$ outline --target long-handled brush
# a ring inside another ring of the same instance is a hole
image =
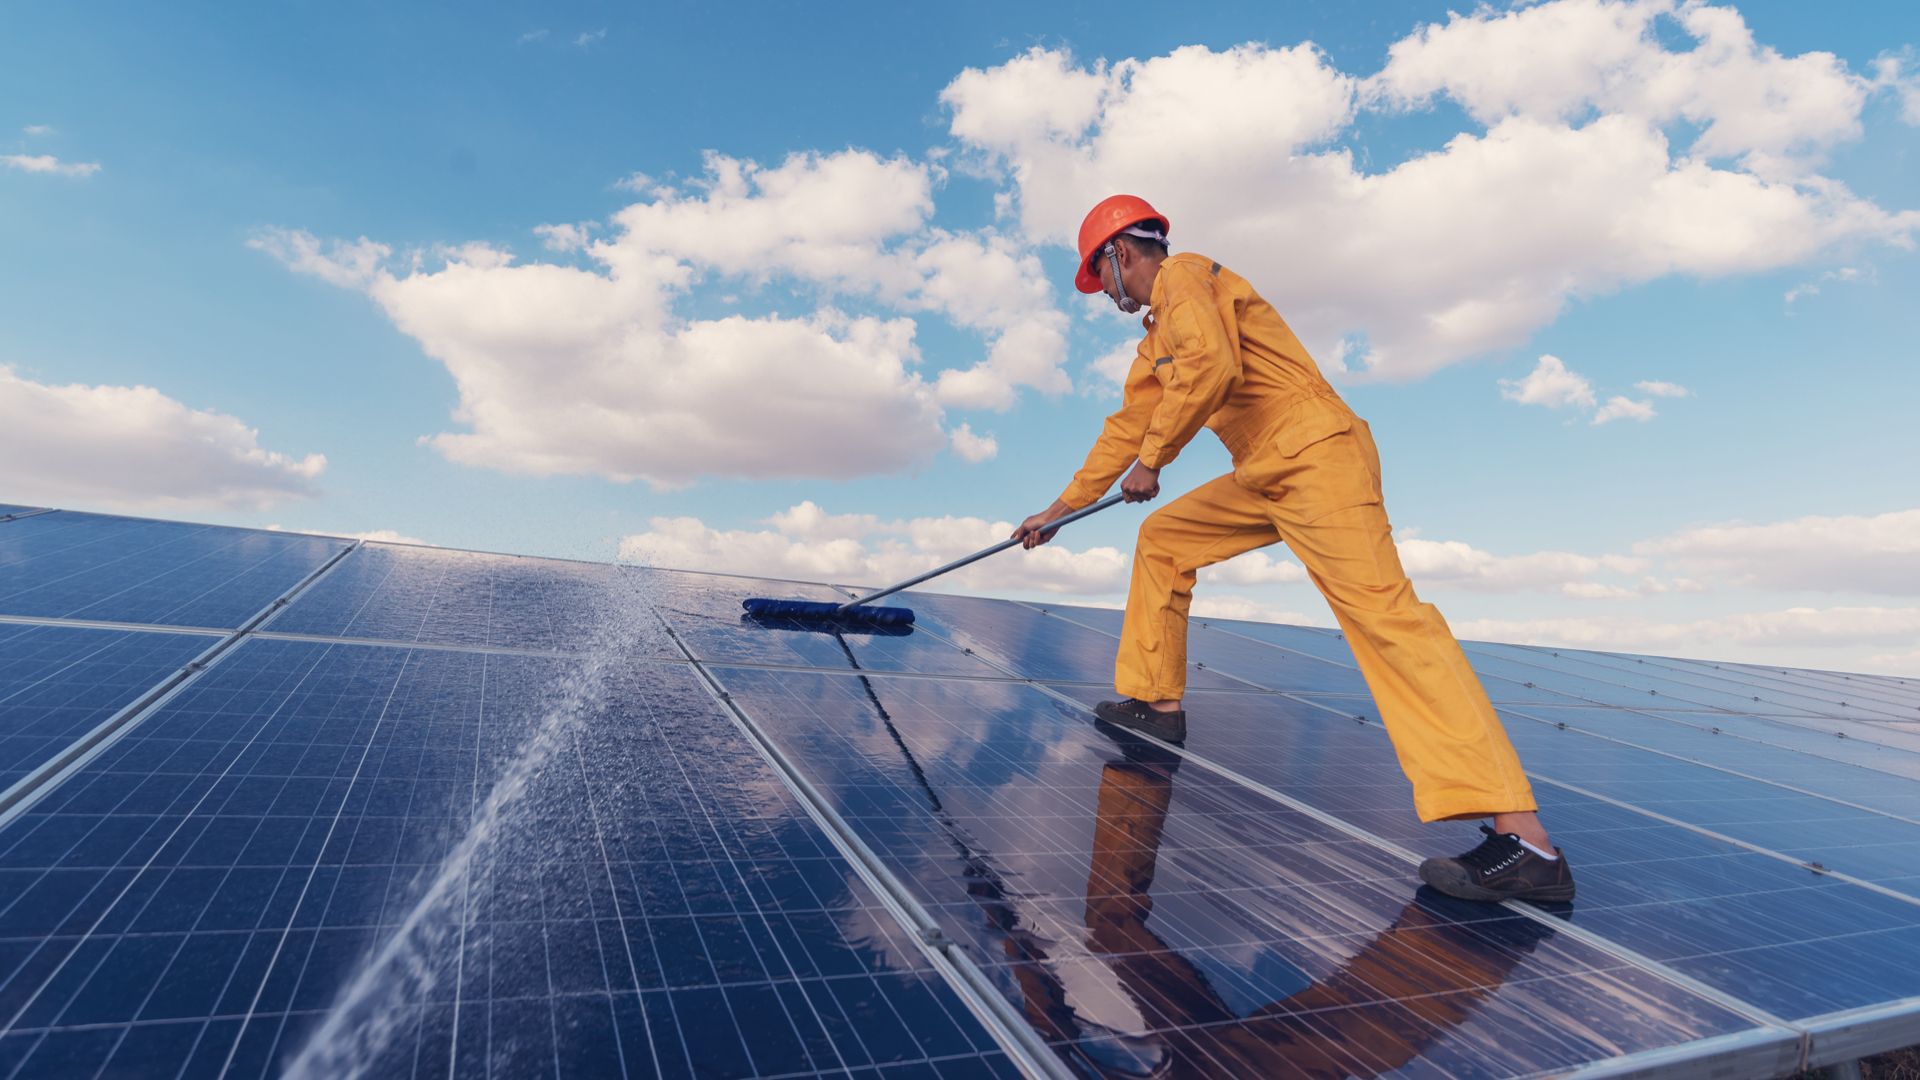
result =
[[[868,606],[870,602],[955,570],[1019,544],[1021,540],[1010,538],[942,566],[888,587],[844,603],[750,598],[741,603],[748,614],[760,618],[769,618],[894,626],[908,626],[914,621],[914,613],[909,608]],[[1048,525],[1048,536],[1060,528],[1122,501],[1123,495],[1117,493],[1062,517]]]

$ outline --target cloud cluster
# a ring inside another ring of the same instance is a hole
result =
[[[1454,623],[1457,635],[1473,639],[1611,650],[1661,652],[1677,655],[1698,655],[1720,651],[1725,645],[1801,649],[1849,646],[1907,646],[1920,637],[1920,608],[1848,607],[1816,608],[1800,607],[1780,610],[1738,613],[1691,620],[1663,621],[1627,616],[1611,616],[1525,620],[1473,619]]]
[[[1920,508],[1870,515],[1812,516],[1766,524],[1733,523],[1699,526],[1633,545],[1635,556],[1661,559],[1669,564],[1740,587],[1782,590],[1815,590],[1889,596],[1920,596]]]
[[[620,558],[648,565],[873,586],[908,578],[1007,538],[1015,524],[948,515],[887,522],[870,515],[831,515],[809,500],[768,518],[763,529],[721,530],[692,517],[654,517],[648,531],[621,538]],[[1075,551],[1057,541],[1033,550],[1007,552],[942,577],[940,588],[958,591],[1034,591],[1068,595],[1099,595],[1123,589],[1129,562],[1121,552],[1108,546]]]
[[[0,455],[7,498],[58,506],[82,505],[151,512],[178,512],[212,508],[259,509],[284,500],[313,496],[327,459],[319,453],[296,457],[261,448],[257,432],[232,416],[191,408],[151,387],[39,383],[0,365]]]
[[[103,167],[97,162],[64,162],[56,156],[48,154],[33,155],[21,154],[0,155],[0,164],[17,171],[75,178],[86,178],[97,174]]]
[[[1203,249],[1284,299],[1288,316],[1321,360],[1383,378],[1408,378],[1524,341],[1570,301],[1671,274],[1718,275],[1781,268],[1860,242],[1910,245],[1920,212],[1888,212],[1818,172],[1822,152],[1860,134],[1860,111],[1874,84],[1824,52],[1787,56],[1756,42],[1735,10],[1696,3],[1554,0],[1505,12],[1485,6],[1395,42],[1384,69],[1364,79],[1339,70],[1313,47],[1180,48],[1165,56],[1083,64],[1062,50],[1037,48],[994,68],[966,70],[943,91],[953,136],[1009,188],[1008,206],[1034,241],[1068,244],[1084,208],[1115,189],[1144,194],[1173,219],[1176,243]],[[1380,172],[1368,172],[1338,140],[1360,112],[1424,108],[1441,97],[1462,105],[1481,127]]]
[[[704,178],[684,190],[648,183],[647,197],[615,214],[603,238],[592,223],[542,225],[536,231],[550,250],[583,254],[589,266],[519,261],[510,253],[481,243],[403,258],[375,241],[329,242],[297,230],[263,230],[250,242],[295,270],[369,295],[395,324],[451,372],[461,395],[456,415],[468,428],[426,439],[451,460],[520,474],[591,474],[670,487],[707,477],[854,477],[918,466],[947,445],[966,461],[987,461],[998,448],[965,424],[943,430],[948,408],[1006,408],[1025,390],[1064,391],[1065,322],[1034,255],[994,232],[959,234],[929,226],[935,173],[923,164],[851,150],[829,155],[797,154],[775,168],[710,154]],[[773,283],[816,291],[823,301],[809,315],[685,319],[676,308],[689,291],[709,274],[755,287]],[[986,354],[975,362],[922,375],[914,315],[932,313],[987,340]],[[836,301],[885,305],[893,315],[846,315]]]
[[[1620,419],[1630,419],[1644,422],[1653,419],[1656,414],[1650,397],[1676,398],[1692,396],[1687,388],[1668,381],[1644,380],[1634,384],[1648,398],[1636,399],[1614,394],[1601,404],[1590,380],[1568,369],[1558,357],[1543,353],[1532,371],[1522,379],[1498,379],[1502,397],[1511,401],[1554,409],[1570,409],[1588,414],[1594,426]]]

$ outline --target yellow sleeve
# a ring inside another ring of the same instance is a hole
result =
[[[1157,469],[1169,464],[1224,403],[1242,378],[1237,334],[1223,322],[1209,276],[1187,265],[1169,264],[1162,267],[1164,295],[1157,297],[1166,308],[1164,315],[1156,310],[1155,319],[1162,347],[1170,351],[1170,358],[1157,368],[1164,392],[1139,445],[1138,458],[1149,467]]]
[[[1121,408],[1109,416],[1085,463],[1059,498],[1075,510],[1096,501],[1134,461],[1149,421],[1160,402],[1163,390],[1155,376],[1144,339],[1128,371]]]

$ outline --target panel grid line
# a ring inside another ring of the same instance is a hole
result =
[[[842,823],[836,823],[837,814],[790,761],[778,753],[773,743],[751,722],[699,657],[693,654],[670,624],[661,616],[661,624],[719,700],[821,824],[835,844],[872,884],[899,923],[911,933],[929,958],[988,1027],[1012,1059],[1027,1075],[1062,1080],[1072,1077],[1018,1015],[1009,1015],[1003,1001],[984,981],[966,955],[958,951],[940,935],[938,925],[878,858]]]

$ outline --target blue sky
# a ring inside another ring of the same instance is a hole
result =
[[[396,10],[377,5],[16,10],[0,43],[0,471],[0,500],[413,539],[456,546],[861,581],[896,577],[978,546],[1059,492],[1117,397],[1097,361],[1129,346],[1134,324],[1071,291],[1067,237],[1090,201],[1115,189],[1146,195],[1174,220],[1174,247],[1209,252],[1245,273],[1298,328],[1381,442],[1391,511],[1414,579],[1464,635],[1920,673],[1920,503],[1912,480],[1920,215],[1920,14],[1900,3],[1855,5],[1839,20],[1802,5],[1555,2],[1449,16],[1445,4],[1221,5],[1179,15],[1130,4],[631,9],[589,4]],[[1117,603],[1139,510],[1090,520],[1043,554],[1005,556],[952,585],[992,594]],[[1202,581],[1202,611],[1327,622],[1325,608],[1279,548]],[[1205,434],[1163,477],[1169,497],[1229,468]]]

